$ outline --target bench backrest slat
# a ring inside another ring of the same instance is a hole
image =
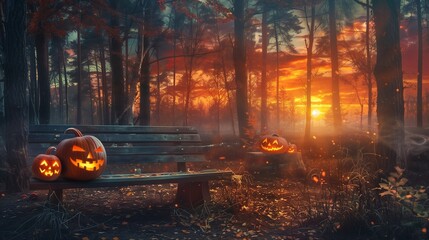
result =
[[[115,134],[96,133],[98,134],[84,133],[83,131],[83,135],[91,135],[97,137],[105,145],[109,145],[109,143],[118,143],[119,146],[121,142],[122,143],[139,143],[143,144],[148,143],[175,143],[179,144],[190,143],[200,143],[201,141],[199,134],[167,134],[163,133],[159,134],[138,134],[134,133],[122,134]],[[76,137],[72,134],[52,133],[30,133],[28,141],[31,143],[58,143],[64,139]]]
[[[70,127],[77,127],[85,136],[86,134],[90,135],[94,133],[125,133],[123,132],[132,133],[157,133],[155,134],[164,133],[187,133],[191,134],[193,133],[197,134],[198,132],[196,128],[191,126],[140,126],[118,125],[62,125],[53,125],[49,124],[47,125],[30,125],[29,129],[31,133],[64,133],[65,130]]]
[[[102,142],[106,149],[107,157],[109,163],[146,163],[156,162],[161,163],[174,162],[178,163],[191,162],[202,162],[206,160],[204,154],[206,151],[206,147],[201,145],[201,139],[196,128],[192,127],[172,126],[139,126],[115,125],[31,125],[29,137],[29,156],[30,162],[37,154],[44,153],[49,146],[56,146],[61,140],[69,138],[76,137],[72,134],[64,134],[65,130],[70,127],[74,127],[80,130],[83,135],[91,135],[97,137]]]

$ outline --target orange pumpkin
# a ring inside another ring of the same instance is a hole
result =
[[[107,164],[106,150],[100,140],[93,136],[87,135],[84,136],[77,128],[67,128],[64,133],[72,132],[77,137],[62,140],[57,147],[56,155],[62,162],[63,167],[62,172],[63,177],[74,180],[90,180],[95,179],[101,175]]]
[[[57,149],[56,148],[52,146],[47,149],[47,150],[45,154],[40,154],[35,157],[33,161],[32,168],[33,177],[44,181],[54,181],[58,179],[61,173],[61,163],[60,159],[56,156],[55,155],[51,155],[52,150],[53,150]]]
[[[280,137],[276,134],[273,134],[271,135],[262,136],[258,144],[259,149],[263,152],[270,153],[284,153],[288,151],[289,147],[289,145],[285,138]]]
[[[287,153],[293,153],[297,152],[297,146],[294,144],[289,144],[288,148]]]

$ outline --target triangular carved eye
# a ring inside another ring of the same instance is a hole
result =
[[[274,140],[272,144],[274,145],[278,145],[278,140]]]
[[[59,167],[59,166],[58,162],[54,162],[52,166],[55,167]]]
[[[267,143],[268,141],[268,139],[266,138],[261,142],[263,143]]]
[[[43,160],[40,164],[40,166],[48,166],[47,162],[45,161],[47,160]]]
[[[77,152],[84,152],[86,151],[82,148],[78,146],[74,145],[73,146],[72,151]]]
[[[103,152],[103,148],[101,146],[99,147],[94,151],[97,153],[102,153]]]

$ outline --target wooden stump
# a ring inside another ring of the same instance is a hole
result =
[[[288,177],[297,178],[304,177],[306,173],[306,168],[303,162],[301,152],[289,153],[275,154],[271,154],[260,152],[248,152],[246,156],[246,162],[245,160],[246,170],[251,173],[270,174],[275,174],[281,177]]]

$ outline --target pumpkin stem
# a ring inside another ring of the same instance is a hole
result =
[[[70,132],[74,133],[77,137],[81,137],[84,135],[80,132],[81,131],[75,128],[69,128],[65,130],[64,133],[68,133]]]
[[[49,155],[50,155],[53,150],[56,150],[56,148],[57,147],[52,146],[48,147],[48,149],[46,150],[46,154]]]

